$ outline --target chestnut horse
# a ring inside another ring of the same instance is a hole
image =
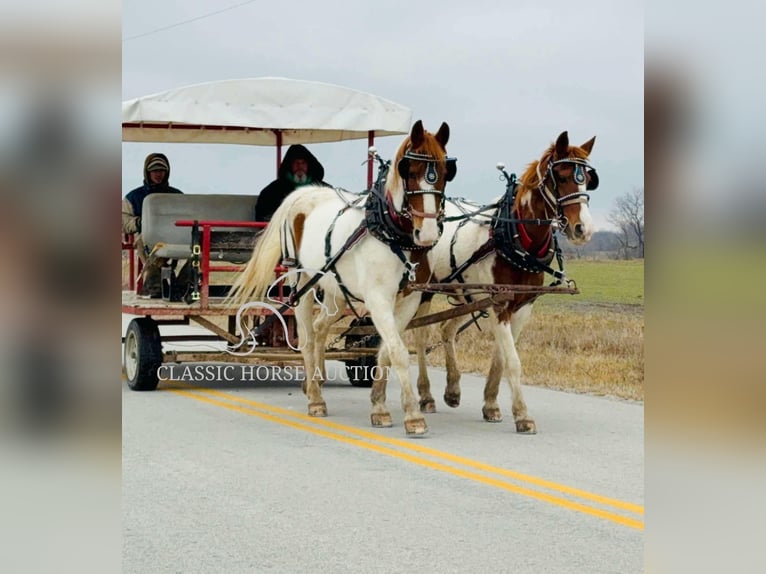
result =
[[[444,122],[436,134],[430,134],[418,120],[399,148],[389,173],[387,164],[374,189],[354,202],[347,202],[340,191],[325,187],[305,186],[290,194],[275,213],[268,227],[256,244],[250,261],[234,285],[232,296],[237,303],[263,298],[274,277],[274,268],[284,257],[301,272],[294,286],[298,293],[314,284],[321,288],[325,305],[343,312],[352,299],[359,313],[368,312],[382,340],[381,350],[399,378],[405,430],[408,435],[420,435],[428,431],[409,377],[409,354],[400,334],[419,308],[421,292],[405,292],[406,282],[427,276],[427,260],[425,254],[440,238],[443,225],[445,185],[455,174],[455,161],[445,153],[450,129]],[[320,312],[314,321],[312,297],[299,297],[295,313],[306,377],[303,387],[308,399],[308,414],[316,417],[327,416],[327,408],[321,392],[324,373],[324,352],[329,329],[339,316]],[[372,426],[393,426],[382,394],[372,398]]]
[[[538,160],[530,163],[518,183],[504,172],[508,183],[506,194],[494,205],[491,215],[477,214],[477,206],[471,203],[450,201],[446,208],[447,221],[442,239],[429,254],[430,265],[437,282],[463,282],[469,284],[502,284],[542,286],[547,273],[553,273],[559,282],[567,280],[562,272],[554,271],[549,266],[555,254],[554,228],[559,228],[573,244],[583,244],[590,239],[593,229],[586,191],[598,187],[598,175],[588,162],[596,137],[578,147],[570,146],[567,132],[563,132]],[[512,394],[512,409],[517,433],[536,433],[535,421],[528,414],[520,385],[521,365],[515,342],[531,314],[534,301],[539,294],[517,293],[513,300],[494,307],[489,317],[494,348],[484,392],[483,418],[490,422],[500,422],[502,415],[497,400],[501,376],[508,380]],[[456,363],[454,341],[459,326],[466,321],[464,316],[442,323],[441,334],[446,353],[447,383],[444,399],[448,406],[457,407],[460,401],[460,374]],[[428,330],[419,327],[415,333],[419,370],[418,385],[421,411],[435,413],[435,403],[431,394],[425,359]],[[428,313],[429,298],[425,297],[418,315]],[[468,219],[459,216],[472,212]]]

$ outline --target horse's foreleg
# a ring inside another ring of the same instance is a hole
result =
[[[380,368],[372,370],[374,378],[370,396],[372,404],[371,420],[373,427],[389,427],[393,426],[392,417],[386,406],[386,388],[388,377],[388,371],[391,364],[390,358],[384,345],[381,345],[377,357],[377,366]]]
[[[517,432],[531,434],[536,434],[536,425],[534,420],[527,414],[527,408],[522,395],[520,382],[521,374],[521,366],[519,361],[519,374],[516,380],[516,386],[518,393],[514,392],[512,401],[512,410],[514,417]],[[516,345],[522,331],[532,314],[533,304],[531,303],[513,313],[511,320],[511,333],[514,344],[514,351],[516,351]],[[511,387],[513,391],[513,383]]]
[[[399,379],[401,390],[401,402],[404,413],[404,424],[407,435],[421,435],[427,432],[427,427],[425,419],[419,409],[409,376],[409,355],[408,350],[400,335],[401,332],[414,315],[420,302],[420,294],[416,293],[400,300],[396,306],[395,313],[391,306],[391,301],[383,297],[368,297],[366,304],[377,330],[381,337],[392,365]]]
[[[295,309],[295,315],[298,328],[298,336],[305,369],[305,379],[301,386],[308,399],[308,415],[321,417],[327,415],[326,404],[322,396],[320,387],[321,375],[315,361],[315,335],[313,323],[313,302],[308,298],[302,298]]]
[[[488,422],[501,422],[503,418],[497,399],[499,391],[499,387],[503,372],[503,351],[500,347],[499,340],[495,334],[490,367],[485,384],[484,393],[484,404],[482,410],[484,420]],[[493,334],[496,327],[497,326],[493,326]]]
[[[502,359],[503,372],[510,385],[512,397],[512,410],[517,432],[532,434],[536,433],[536,426],[534,420],[529,417],[521,386],[521,364],[516,347],[514,333],[520,334],[522,328],[531,313],[531,307],[527,306],[514,313],[510,323],[497,323],[494,329],[496,347],[496,351]],[[490,393],[488,387],[485,391],[485,408],[487,408],[486,396]],[[488,378],[487,387],[491,384]],[[517,323],[514,329],[513,322]],[[494,398],[498,395],[495,391]]]
[[[417,355],[418,371],[417,387],[419,396],[419,406],[422,413],[436,413],[435,401],[430,390],[430,382],[428,374],[428,367],[426,359],[426,353],[429,340],[429,331],[428,326],[414,329],[413,337]],[[430,301],[424,301],[419,307],[416,317],[427,314],[430,310]]]
[[[454,408],[459,406],[461,396],[460,381],[461,375],[457,363],[455,345],[456,334],[461,322],[461,318],[455,318],[444,323],[441,328],[441,340],[444,347],[447,383],[443,398],[447,405]]]

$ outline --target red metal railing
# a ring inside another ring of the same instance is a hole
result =
[[[268,222],[237,222],[217,220],[205,220],[196,222],[201,230],[200,261],[200,273],[201,277],[200,290],[200,304],[201,310],[207,309],[209,302],[210,274],[214,272],[237,272],[242,270],[242,265],[223,265],[211,266],[210,258],[212,230],[217,227],[240,228],[266,228]],[[129,253],[129,279],[128,283],[129,289],[137,291],[141,289],[142,280],[140,276],[143,265],[141,261],[137,256],[137,247],[135,243],[133,234],[123,234],[121,248]],[[191,220],[177,220],[174,225],[181,227],[192,227],[196,221]],[[274,268],[276,276],[285,273],[288,269],[280,264]],[[282,283],[278,283],[277,294],[281,299],[286,297]]]
[[[209,299],[210,273],[214,272],[237,271],[241,271],[241,266],[230,265],[211,267],[210,262],[210,252],[212,228],[216,227],[257,228],[265,228],[268,224],[265,222],[235,222],[214,220],[196,222],[202,233],[200,261],[200,272],[201,276],[200,295],[200,304],[202,309],[207,308]],[[174,225],[181,227],[192,227],[196,221],[191,220],[177,220]]]
[[[136,246],[134,240],[134,234],[123,234],[122,236],[121,249],[128,252],[129,264],[129,271],[128,286],[130,290],[136,290],[141,288],[141,280],[139,276],[143,266],[141,260],[137,257]]]

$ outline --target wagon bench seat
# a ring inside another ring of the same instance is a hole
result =
[[[184,194],[153,194],[146,198],[143,205],[142,222],[142,232],[145,243],[150,249],[159,244],[155,254],[160,257],[179,259],[185,259],[191,257],[191,228],[175,226],[176,221],[183,220],[245,222],[253,222],[258,195]],[[231,227],[216,227],[211,235],[211,260],[238,262],[247,261],[250,257],[256,236],[260,230]]]

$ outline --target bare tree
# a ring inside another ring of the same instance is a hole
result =
[[[644,188],[636,188],[615,200],[615,206],[609,214],[608,219],[618,230],[620,248],[627,260],[632,252],[639,258],[644,258]]]

